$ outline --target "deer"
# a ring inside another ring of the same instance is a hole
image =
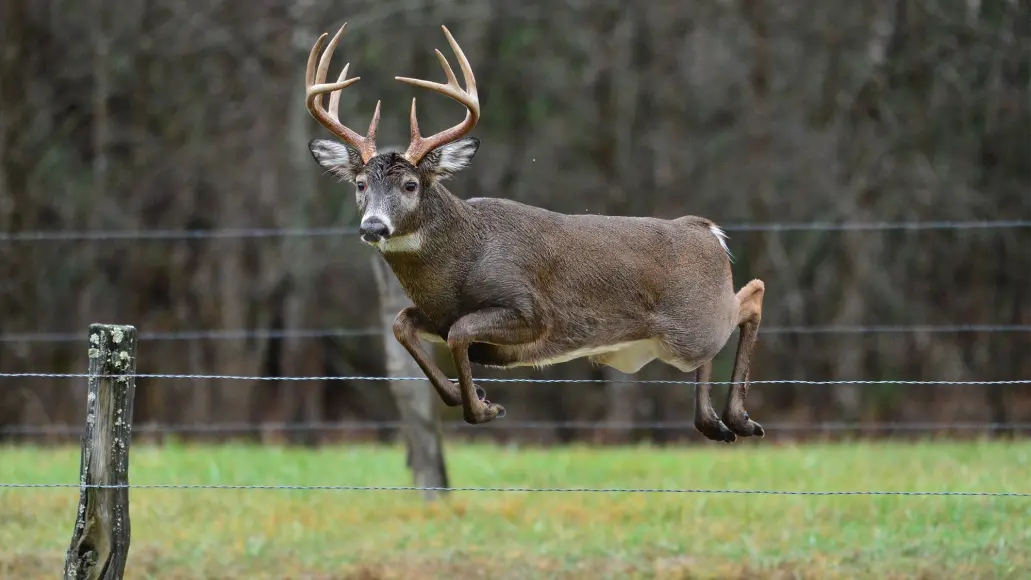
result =
[[[707,439],[732,444],[738,437],[765,436],[763,428],[745,411],[751,359],[761,318],[764,282],[754,278],[735,293],[732,276],[732,257],[724,230],[707,218],[686,215],[675,219],[561,213],[499,197],[458,198],[445,187],[445,180],[470,166],[481,140],[468,135],[480,120],[480,105],[471,64],[445,25],[441,27],[465,77],[463,90],[443,53],[434,50],[447,78],[446,84],[399,76],[394,80],[449,97],[466,108],[463,122],[427,137],[421,135],[413,97],[410,113],[410,141],[406,150],[376,147],[381,101],[377,101],[371,122],[364,138],[339,120],[339,95],[362,77],[347,78],[348,62],[334,83],[325,82],[330,62],[346,27],[346,21],[321,52],[327,33],[322,34],[311,49],[306,68],[306,106],[310,114],[340,140],[312,139],[308,145],[313,158],[327,174],[354,185],[361,241],[375,248],[394,273],[411,304],[396,315],[392,329],[395,338],[416,362],[446,406],[460,407],[468,424],[483,424],[505,416],[504,407],[487,399],[485,390],[474,382],[471,364],[490,368],[543,367],[582,358],[630,375],[656,359],[685,373],[694,372],[694,425]],[[712,359],[723,349],[735,329],[740,331],[729,391],[721,416],[716,414],[711,401]],[[422,341],[446,345],[457,369],[457,383],[452,382],[426,351]],[[323,96],[329,93],[329,107],[324,107]]]

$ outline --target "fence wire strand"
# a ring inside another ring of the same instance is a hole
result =
[[[241,340],[280,339],[300,338],[305,339],[383,336],[383,328],[362,328],[288,329],[221,329],[145,332],[139,333],[139,340],[147,341]],[[971,333],[975,332],[988,333],[1031,332],[1031,324],[949,324],[935,325],[918,324],[914,325],[836,325],[814,326],[763,326],[762,335],[859,334],[906,334]],[[0,334],[0,343],[49,343],[78,342],[86,339],[87,332],[28,332]]]
[[[115,230],[52,230],[9,232],[0,232],[0,242],[84,241],[129,240],[175,240],[314,237],[352,236],[357,234],[357,227],[352,226],[317,228],[239,228],[191,229]],[[956,221],[942,220],[938,221],[866,222],[837,222],[815,221],[809,222],[720,224],[726,232],[789,232],[822,231],[900,231],[1018,229],[1031,227],[1031,220]]]
[[[267,432],[358,431],[399,430],[404,424],[400,421],[314,421],[293,423],[279,422],[178,424],[145,423],[132,428],[135,435],[192,434],[233,434]],[[870,422],[763,423],[768,435],[778,432],[877,432],[978,431],[1031,431],[1031,422]],[[499,431],[593,430],[602,431],[669,430],[694,430],[694,423],[689,421],[651,421],[629,422],[589,421],[538,421],[529,420],[472,425],[461,421],[441,422],[441,428],[451,431],[468,431],[477,434]],[[12,425],[0,427],[0,435],[23,436],[79,436],[84,428],[80,425],[60,424],[38,424],[34,425]]]
[[[393,486],[321,485],[253,485],[212,484],[124,484],[34,483],[0,483],[0,488],[31,489],[62,488],[93,489],[164,489],[187,490],[231,490],[320,491],[449,492],[540,493],[618,493],[641,494],[720,494],[753,495],[816,496],[969,496],[996,497],[1031,497],[1031,492],[947,491],[913,491],[891,490],[878,491],[856,490],[830,491],[787,490],[659,488],[586,488],[572,487],[568,488],[492,487],[441,487]]]
[[[428,381],[426,377],[347,376],[258,376],[203,374],[131,374],[95,375],[87,373],[50,373],[17,372],[13,373],[0,373],[0,378],[121,378],[130,376],[140,379],[268,381]],[[1031,384],[1031,379],[1001,380],[817,380],[792,379],[748,380],[749,385],[953,385],[986,386]],[[695,385],[694,380],[658,380],[571,379],[500,378],[475,378],[478,383],[592,384],[680,385]],[[708,381],[713,386],[740,384],[734,381]],[[458,378],[451,377],[454,383]]]

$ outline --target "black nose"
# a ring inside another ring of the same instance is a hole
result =
[[[359,229],[359,233],[363,240],[370,242],[375,242],[389,237],[390,232],[388,227],[383,221],[373,218],[362,222]]]

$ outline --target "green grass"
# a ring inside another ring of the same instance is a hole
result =
[[[427,504],[412,492],[193,490],[131,490],[132,543],[127,579],[278,578],[591,578],[1026,578],[1031,567],[1031,500],[1023,498],[722,495],[716,494],[535,493],[457,492],[445,501]],[[516,449],[484,445],[451,445],[447,450],[452,486],[712,488],[796,490],[878,490],[1031,491],[1031,443],[885,443],[788,446],[752,442],[736,446]],[[132,449],[131,483],[408,485],[409,479],[400,448],[364,445],[305,450],[244,446],[138,446]],[[50,578],[58,576],[70,536],[78,489],[0,489],[0,578]],[[78,476],[78,449],[0,447],[0,482],[74,482]]]

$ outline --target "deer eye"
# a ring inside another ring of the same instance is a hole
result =
[[[357,184],[357,188],[359,192],[363,192],[366,188],[366,183],[364,182],[358,182]]]
[[[417,190],[418,184],[414,181],[409,181],[404,184],[404,187],[405,191],[409,192],[413,192]]]

